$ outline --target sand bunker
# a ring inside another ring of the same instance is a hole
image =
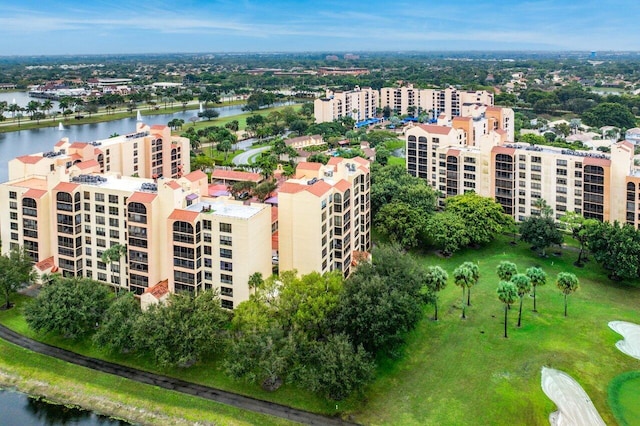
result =
[[[608,326],[614,331],[624,337],[624,340],[621,340],[616,343],[616,347],[622,352],[630,356],[640,360],[640,325],[623,321],[613,321],[608,323]]]
[[[593,426],[606,425],[586,393],[582,388],[575,380],[565,373],[554,369],[543,367],[541,383],[544,393],[558,406],[558,411],[551,414],[549,418],[552,426],[581,426],[588,425]]]

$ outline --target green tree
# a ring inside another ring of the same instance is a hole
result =
[[[553,244],[561,245],[563,242],[563,236],[553,218],[546,216],[529,216],[521,223],[520,228],[521,239],[540,251],[541,256],[546,256],[546,249]]]
[[[636,126],[636,122],[635,117],[628,107],[620,103],[603,102],[586,111],[582,116],[583,121],[588,125],[593,127],[614,126],[623,129],[628,129]]]
[[[536,289],[538,286],[542,286],[546,285],[547,279],[547,275],[541,268],[535,267],[531,267],[526,269],[526,274],[529,278],[531,282],[533,289],[533,312],[537,312],[536,303]]]
[[[610,271],[610,278],[614,280],[631,279],[638,277],[640,274],[640,233],[632,225],[626,224],[622,225],[616,221],[615,223],[605,222],[600,222],[593,226],[589,232],[588,241],[588,246],[596,261],[600,263],[606,270]]]
[[[447,198],[445,202],[445,211],[456,214],[462,221],[467,232],[467,238],[470,244],[477,245],[485,244],[493,240],[496,236],[506,231],[513,221],[512,217],[505,214],[502,206],[490,197],[483,197],[473,192],[468,192],[463,194]]]
[[[448,278],[448,274],[444,269],[439,266],[430,266],[426,269],[425,278],[425,284],[428,288],[433,294],[435,314],[434,319],[436,322],[438,319],[438,307],[437,302],[438,292],[442,290],[446,287]]]
[[[462,318],[466,320],[466,314],[465,291],[470,292],[470,288],[477,282],[479,276],[477,270],[477,266],[471,262],[465,262],[459,266],[453,271],[454,284],[462,289]],[[467,301],[470,302],[470,297]]]
[[[428,220],[426,224],[426,232],[429,236],[434,246],[442,250],[444,255],[451,255],[469,243],[468,235],[464,224],[458,215],[447,211],[439,213],[433,214]]]
[[[557,274],[556,282],[556,286],[560,289],[564,296],[564,316],[567,317],[567,296],[573,293],[578,289],[579,285],[579,281],[576,275],[571,273],[565,272],[561,272]]]
[[[127,353],[135,349],[134,331],[136,322],[142,313],[140,309],[140,304],[135,298],[133,293],[127,292],[123,296],[116,299],[111,303],[105,312],[103,321],[100,325],[96,333],[93,337],[94,344],[99,347],[105,347],[110,351],[116,353]]]
[[[221,349],[223,340],[229,320],[229,315],[220,305],[219,296],[214,292],[209,290],[200,293],[196,296],[187,293],[170,295],[168,303],[151,305],[148,310],[141,315],[135,325],[134,335],[136,347],[152,355],[155,361],[162,366],[188,366],[200,359]]]
[[[517,299],[517,295],[518,295],[516,286],[511,282],[504,281],[500,281],[498,287],[497,292],[499,300],[505,305],[504,310],[504,337],[507,338],[508,310],[510,305],[514,303]]]
[[[354,348],[347,335],[341,334],[328,336],[326,340],[309,343],[310,348],[305,351],[307,354],[304,364],[307,368],[303,370],[305,374],[297,374],[303,387],[313,392],[319,393],[332,400],[342,400],[355,391],[359,390],[374,378],[375,365],[371,357],[362,346]]]
[[[572,211],[567,211],[564,216],[560,219],[565,225],[567,229],[571,234],[580,244],[580,249],[578,258],[574,265],[581,267],[583,264],[583,258],[589,239],[599,222],[595,219],[586,219],[581,215]]]
[[[288,128],[293,132],[295,132],[298,136],[302,136],[305,133],[309,126],[307,122],[305,120],[299,119],[291,123],[290,127]]]
[[[230,131],[237,132],[239,129],[239,121],[237,120],[233,120],[225,124],[225,128],[229,129]]]
[[[14,248],[7,254],[0,256],[0,290],[4,297],[4,309],[10,309],[13,305],[10,301],[11,296],[15,294],[19,290],[30,284],[35,278],[35,274],[33,270],[33,263],[27,252],[22,248]]]
[[[531,291],[531,280],[528,275],[519,273],[512,276],[511,281],[516,287],[517,289],[518,296],[520,300],[518,319],[517,327],[521,327],[522,308],[524,295]]]
[[[99,282],[84,278],[64,278],[44,286],[34,301],[25,307],[25,318],[30,328],[39,333],[53,332],[71,339],[86,336],[95,330],[96,325],[101,322],[108,307],[111,294],[108,287]]]
[[[518,273],[517,271],[517,267],[514,262],[505,261],[501,261],[498,265],[496,271],[497,275],[501,281],[510,281],[513,276]]]
[[[253,291],[255,293],[256,290],[261,287],[264,282],[264,280],[261,272],[254,272],[249,278],[248,283],[249,289]]]
[[[376,215],[374,223],[383,234],[387,235],[390,241],[400,244],[403,248],[408,249],[415,247],[419,244],[420,237],[425,232],[425,222],[422,213],[413,207],[403,202],[397,202],[388,204],[382,207]]]

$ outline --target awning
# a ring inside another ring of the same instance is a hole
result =
[[[186,200],[191,201],[196,200],[198,197],[198,195],[194,193],[193,193],[191,194],[190,194],[186,196]]]

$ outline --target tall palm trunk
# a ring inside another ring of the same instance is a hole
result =
[[[508,338],[507,331],[507,327],[508,309],[509,304],[505,304],[505,309],[504,326],[504,337],[507,338]]]
[[[520,302],[519,311],[518,322],[517,327],[521,327],[521,320],[522,310],[523,300],[523,296],[520,296]]]

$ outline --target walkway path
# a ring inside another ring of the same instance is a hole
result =
[[[318,425],[341,425],[350,424],[339,419],[316,414],[274,403],[260,400],[206,386],[193,383],[124,366],[93,358],[88,357],[30,339],[0,325],[0,338],[17,345],[35,352],[57,358],[66,362],[110,374],[170,390],[200,397],[246,410],[278,417],[303,424]]]
[[[263,152],[272,148],[271,146],[265,146],[249,150],[234,157],[232,161],[235,165],[244,164],[249,164],[249,159],[253,156],[261,152]]]

